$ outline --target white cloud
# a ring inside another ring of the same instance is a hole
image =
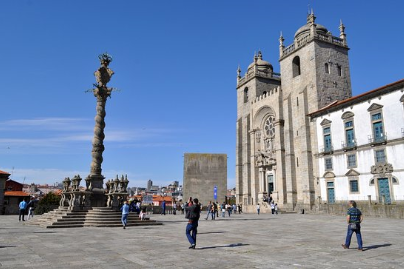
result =
[[[55,169],[51,168],[35,169],[23,168],[19,169],[5,168],[0,168],[0,170],[6,171],[11,174],[10,178],[18,182],[28,184],[34,183],[37,184],[47,184],[52,185],[57,182],[62,182],[66,176],[71,178],[76,175],[80,175],[82,179],[81,185],[84,187],[85,183],[84,179],[89,175],[89,171]],[[127,175],[130,182],[128,186],[146,186],[146,180],[139,180],[139,178],[148,178],[150,175],[132,173],[127,171],[115,170],[106,170],[102,172],[105,177],[104,184],[107,180],[115,178],[118,174],[119,178],[123,175]]]
[[[93,122],[88,119],[78,118],[70,118],[50,117],[48,118],[19,119],[0,122],[0,137],[0,148],[7,149],[7,154],[44,154],[63,153],[75,147],[72,143],[78,143],[83,142],[90,144],[93,138]],[[105,141],[118,143],[117,145],[124,143],[126,147],[158,147],[177,146],[181,144],[173,143],[158,142],[159,138],[166,137],[171,133],[178,132],[178,130],[146,128],[138,129],[132,129],[129,127],[122,131],[110,128],[105,129]],[[1,154],[6,152],[0,151]]]
[[[47,130],[55,130],[59,131],[66,130],[79,130],[88,129],[88,124],[90,121],[89,119],[79,118],[68,118],[50,117],[48,118],[21,119],[19,119],[0,122],[0,130],[26,130],[26,129],[42,131]]]

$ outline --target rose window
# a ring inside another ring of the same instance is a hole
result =
[[[265,120],[264,124],[264,128],[265,136],[268,138],[274,138],[275,134],[275,128],[274,123],[275,119],[274,116],[270,116]]]

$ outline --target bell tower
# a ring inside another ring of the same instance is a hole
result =
[[[347,42],[344,25],[340,22],[339,28],[340,32],[339,37],[334,36],[323,26],[316,23],[316,18],[313,11],[308,14],[306,24],[299,28],[295,34],[293,43],[285,47],[282,33],[280,39],[280,66],[282,78],[282,85],[284,113],[286,181],[287,204],[294,209],[311,208],[315,201],[317,188],[314,171],[318,171],[313,160],[312,143],[314,144],[315,130],[310,125],[308,114],[337,101],[343,100],[352,96]]]

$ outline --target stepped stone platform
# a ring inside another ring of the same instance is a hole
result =
[[[91,227],[122,227],[121,218],[121,212],[112,210],[111,208],[105,207],[94,207],[88,210],[78,211],[71,211],[66,208],[56,209],[35,218],[31,221],[28,221],[27,224],[32,225],[37,225],[46,228],[68,228]],[[131,212],[128,217],[127,222],[127,226],[141,226],[160,225],[163,223],[153,220],[148,217],[144,220],[140,220],[139,215],[136,213]]]

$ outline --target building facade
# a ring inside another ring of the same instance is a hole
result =
[[[307,17],[307,23],[296,31],[292,45],[285,46],[282,34],[279,40],[279,52],[280,74],[274,72],[271,63],[264,61],[261,51],[256,54],[242,77],[240,66],[237,71],[237,98],[236,195],[237,202],[252,210],[257,203],[265,201],[269,194],[283,208],[288,210],[311,209],[318,201],[318,197],[322,197],[319,176],[323,166],[318,158],[319,147],[324,146],[318,140],[324,138],[318,136],[318,128],[311,120],[310,115],[335,102],[350,99],[352,95],[347,41],[344,25],[340,22],[338,36],[334,36],[323,26],[315,22],[316,18],[312,12]]]
[[[351,200],[368,200],[374,203],[390,204],[404,201],[404,188],[402,184],[404,177],[404,163],[402,158],[404,151],[404,79],[352,98],[336,102],[310,115],[316,130],[318,144],[314,155],[318,166],[318,170],[320,202],[331,204]]]

